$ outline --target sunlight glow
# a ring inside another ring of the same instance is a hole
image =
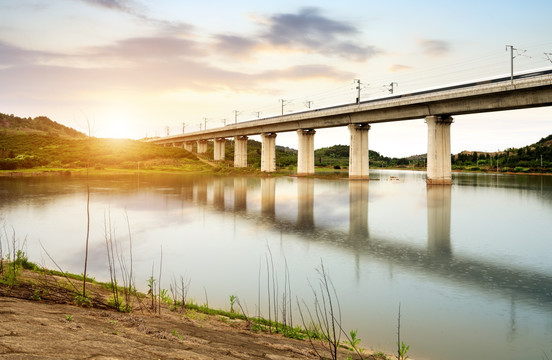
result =
[[[101,137],[122,139],[126,139],[131,138],[130,127],[131,123],[129,114],[121,111],[118,111],[107,114],[103,119],[99,133],[97,136]]]

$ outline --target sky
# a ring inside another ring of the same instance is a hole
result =
[[[361,100],[387,96],[391,82],[395,94],[510,74],[510,52],[505,45],[514,46],[514,73],[552,67],[552,1],[536,0],[439,1],[419,0],[374,1],[370,0],[311,1],[297,0],[262,1],[116,0],[0,0],[0,112],[25,117],[47,116],[53,120],[81,131],[99,137],[139,138],[198,131],[201,126],[220,127],[227,123],[327,106],[354,102],[357,95],[354,80],[361,81]],[[552,107],[458,116],[451,128],[451,147],[453,154],[464,150],[493,151],[528,145],[552,133]],[[427,128],[422,118],[408,121],[372,125],[369,136],[369,148],[387,156],[405,156],[427,152]],[[315,139],[315,148],[349,143],[348,129],[344,128],[318,129]],[[281,132],[276,139],[276,144],[297,148],[297,134]]]

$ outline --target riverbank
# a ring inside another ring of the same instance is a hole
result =
[[[87,297],[81,297],[76,289],[81,289],[82,282],[74,279],[75,275],[67,276],[42,270],[36,271],[20,269],[15,280],[8,278],[10,273],[4,263],[3,275],[0,279],[0,311],[2,318],[0,325],[0,357],[8,359],[80,359],[85,358],[150,359],[266,359],[277,360],[331,358],[327,350],[327,343],[321,340],[299,340],[288,337],[260,325],[245,316],[191,305],[185,308],[171,306],[167,303],[159,301],[159,307],[152,309],[149,295],[136,293],[132,301],[132,309],[128,312],[115,311],[109,304],[112,293],[107,285],[91,281],[87,283]],[[363,352],[361,356],[343,347],[338,350],[338,359],[361,359],[384,360],[386,355]]]

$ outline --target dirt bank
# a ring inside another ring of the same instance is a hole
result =
[[[74,296],[67,285],[67,279],[25,271],[13,288],[0,283],[0,359],[221,359],[270,359],[275,360],[298,359],[319,359],[317,352],[325,358],[329,356],[324,343],[319,341],[315,343],[316,352],[308,340],[296,340],[287,338],[282,335],[254,330],[249,322],[218,315],[209,315],[193,310],[171,311],[166,307],[162,308],[161,315],[152,313],[144,303],[135,304],[131,313],[121,313],[109,308],[100,299],[110,293],[98,284],[89,284],[87,293],[94,299],[94,307],[81,307],[73,304]],[[338,359],[358,359],[361,357],[341,348]],[[363,359],[384,359],[366,354]]]

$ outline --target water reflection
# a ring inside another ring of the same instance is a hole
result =
[[[234,211],[247,211],[247,178],[234,178]]]
[[[441,254],[441,255],[450,254],[451,250],[451,200],[452,186],[445,186],[427,185],[427,198],[428,242],[428,251]]]
[[[469,329],[476,325],[487,332],[480,336],[494,342],[492,347],[501,349],[500,358],[516,359],[521,352],[509,354],[510,348],[522,348],[524,343],[541,346],[543,337],[552,334],[552,272],[547,255],[551,248],[548,236],[552,230],[552,177],[508,177],[501,175],[455,175],[453,186],[426,186],[422,175],[400,172],[401,181],[389,181],[389,173],[381,172],[380,181],[333,181],[305,178],[240,178],[159,176],[123,177],[92,179],[94,214],[100,214],[100,235],[104,208],[128,209],[136,240],[137,258],[144,258],[149,272],[152,254],[159,252],[157,240],[178,259],[176,267],[188,266],[196,283],[208,288],[210,298],[217,290],[224,305],[230,291],[246,292],[257,280],[255,259],[270,245],[274,251],[284,250],[290,265],[301,278],[324,257],[344,291],[344,304],[357,320],[352,329],[370,321],[359,320],[366,312],[378,330],[396,318],[396,302],[403,301],[410,307],[408,315],[413,326],[425,328],[412,336],[418,350],[439,344],[461,343],[472,346]],[[82,233],[84,215],[75,215],[71,222],[58,220],[64,216],[50,214],[76,214],[82,205],[86,188],[81,178],[57,179],[0,179],[0,219],[4,214],[7,224],[18,229],[17,221],[27,224],[29,239],[39,238],[53,246],[49,236],[60,238],[56,256],[65,256],[79,268],[81,246],[74,241],[75,234]],[[445,334],[437,334],[439,341],[421,345],[434,328],[436,333],[451,324],[458,328],[457,339],[440,341]],[[103,241],[90,249],[100,269],[105,259]],[[417,358],[442,358],[453,351],[446,349],[422,355]],[[383,336],[367,333],[366,338],[385,344]],[[509,236],[517,228],[523,236]],[[467,358],[460,350],[454,359]],[[37,235],[32,233],[34,228],[41,229]],[[369,309],[378,309],[378,314],[372,314]],[[220,280],[228,274],[229,280]]]
[[[213,204],[215,208],[216,209],[220,210],[224,210],[225,208],[225,182],[223,178],[215,178],[213,181]]]
[[[369,185],[369,181],[358,180],[358,181],[349,181],[349,237],[354,241],[369,239],[368,220]]]
[[[194,186],[196,191],[196,202],[200,204],[207,204],[207,182],[202,181],[194,182]]]
[[[310,178],[297,178],[297,197],[298,201],[297,216],[297,226],[305,230],[309,230],[314,228],[314,179]]]
[[[269,177],[265,177],[260,179],[261,185],[261,215],[268,218],[274,218],[275,214],[275,185],[276,183],[275,178]]]

